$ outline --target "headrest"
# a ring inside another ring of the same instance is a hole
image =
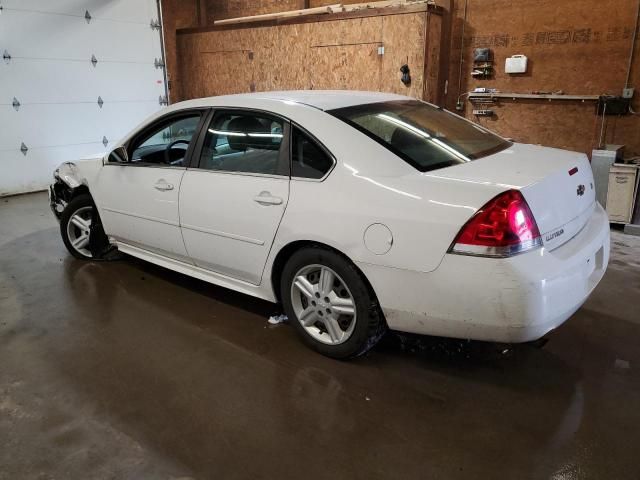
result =
[[[424,141],[421,137],[401,127],[397,127],[392,135],[390,143],[394,147],[402,151],[412,147],[421,146],[423,145]]]
[[[241,116],[230,121],[227,128],[229,132],[243,133],[246,135],[233,135],[231,134],[227,136],[229,145],[233,150],[240,151],[245,151],[249,148],[260,149],[264,149],[272,145],[272,139],[267,136],[250,136],[251,133],[271,134],[269,126],[263,125],[260,121],[253,117],[247,116]]]

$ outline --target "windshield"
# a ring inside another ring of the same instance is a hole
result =
[[[352,106],[333,110],[328,112],[364,133],[396,154],[422,172],[463,163],[489,155],[508,148],[511,143],[483,128],[454,114],[425,103],[414,100],[402,100]]]

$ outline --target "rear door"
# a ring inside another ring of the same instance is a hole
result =
[[[199,267],[254,284],[259,284],[266,261],[289,198],[289,125],[287,121],[271,114],[248,110],[216,110],[200,139],[196,154],[183,179],[179,197],[181,226],[186,249],[192,260]]]

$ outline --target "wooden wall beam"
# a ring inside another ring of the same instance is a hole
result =
[[[208,23],[207,0],[197,0],[197,4],[196,6],[197,10],[198,24],[199,27],[206,27]]]

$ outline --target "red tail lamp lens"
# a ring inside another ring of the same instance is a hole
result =
[[[532,248],[541,245],[541,237],[534,217],[526,201],[520,192],[516,190],[510,190],[499,195],[486,204],[467,222],[458,235],[451,250],[452,252],[476,255],[497,256],[509,256]]]

